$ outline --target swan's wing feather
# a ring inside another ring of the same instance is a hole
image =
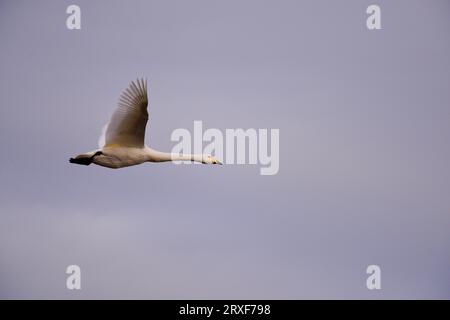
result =
[[[122,94],[119,100],[117,108],[113,114],[110,121],[107,126],[105,134],[105,147],[116,145],[131,147],[144,147],[145,130],[148,119],[148,113],[147,108],[148,104],[147,89],[147,84],[146,80],[141,80],[137,79],[136,82],[131,82],[130,86]]]
[[[101,149],[105,146],[106,142],[106,133],[108,126],[108,124],[105,124],[102,129],[101,134],[98,140],[98,147]]]

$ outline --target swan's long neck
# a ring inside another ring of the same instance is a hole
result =
[[[178,161],[186,161],[203,162],[204,155],[200,154],[188,154],[178,155],[180,154],[161,152],[148,148],[147,147],[146,152],[149,158],[148,161],[151,162],[157,162]]]

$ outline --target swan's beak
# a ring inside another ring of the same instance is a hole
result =
[[[223,163],[218,160],[217,160],[215,164],[223,165]]]

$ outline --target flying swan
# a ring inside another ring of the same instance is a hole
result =
[[[222,164],[219,160],[210,155],[200,154],[188,154],[182,155],[157,151],[146,146],[144,141],[146,125],[148,120],[148,114],[147,107],[148,103],[147,90],[147,81],[142,79],[135,82],[131,82],[129,88],[124,91],[120,97],[117,108],[113,114],[110,121],[105,127],[99,140],[99,149],[78,155],[74,158],[70,158],[69,162],[82,165],[90,165],[91,163],[110,168],[119,168],[136,165],[146,162],[189,161],[200,162],[206,164]]]

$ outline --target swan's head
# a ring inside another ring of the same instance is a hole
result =
[[[210,155],[206,155],[208,156],[203,157],[203,163],[206,164],[217,164],[222,165],[222,163],[216,158]]]

